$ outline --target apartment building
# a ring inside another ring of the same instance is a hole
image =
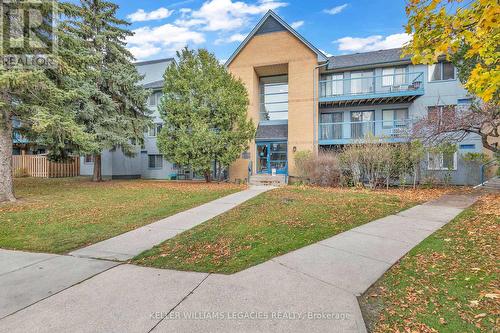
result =
[[[456,70],[451,63],[443,61],[433,65],[413,65],[408,57],[401,57],[401,49],[393,49],[328,57],[292,28],[273,11],[269,11],[260,21],[227,61],[226,67],[244,82],[248,90],[250,101],[248,113],[258,127],[256,137],[249,150],[230,167],[229,175],[232,180],[243,179],[257,175],[295,176],[294,155],[299,151],[306,150],[317,152],[323,149],[336,149],[370,135],[381,137],[389,142],[406,142],[413,123],[430,112],[446,116],[446,110],[469,105],[472,99],[458,80]],[[461,157],[468,152],[482,152],[483,148],[479,136],[470,135],[458,144],[458,152],[449,156],[430,153],[422,163],[423,171],[431,171],[436,174],[447,173],[451,183],[460,184],[475,182]]]
[[[135,63],[138,72],[145,76],[140,83],[151,92],[148,102],[148,107],[152,110],[153,125],[144,132],[144,145],[137,145],[137,150],[135,156],[129,157],[124,155],[120,148],[109,149],[102,152],[102,174],[104,179],[121,179],[134,178],[157,179],[168,179],[179,173],[184,171],[177,168],[171,163],[166,160],[160,153],[157,146],[157,135],[161,129],[163,122],[157,109],[161,97],[163,85],[163,75],[166,69],[175,60],[172,58],[160,59]],[[93,175],[93,155],[81,156],[80,163],[81,175]],[[185,170],[184,179],[193,177],[189,170]]]

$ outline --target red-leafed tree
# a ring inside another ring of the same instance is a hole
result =
[[[425,143],[432,145],[453,141],[458,142],[462,140],[469,134],[476,134],[480,136],[484,147],[495,153],[499,153],[500,149],[499,145],[500,139],[500,109],[497,103],[475,103],[459,106],[438,106],[430,108],[427,116],[418,121],[413,128],[413,135],[421,140]]]

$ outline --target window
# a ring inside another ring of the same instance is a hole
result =
[[[152,92],[150,96],[149,95],[148,104],[149,106],[153,107],[157,106],[160,102],[161,101],[162,93],[161,91],[155,91],[157,92]]]
[[[355,112],[351,112],[351,138],[356,139],[364,138],[368,135],[374,135],[374,125],[375,127],[374,118],[374,111],[357,111]]]
[[[148,168],[151,169],[161,169],[163,166],[163,156],[161,155],[148,155]]]
[[[383,124],[383,128],[394,128],[405,127],[407,126],[408,114],[408,109],[397,109],[393,110],[383,110],[382,112]]]
[[[429,65],[429,81],[455,80],[455,69],[452,63],[448,62],[439,62],[439,63],[431,65]]]
[[[428,120],[435,123],[438,127],[440,127],[449,122],[449,120],[454,118],[456,117],[455,112],[456,106],[454,105],[445,105],[441,106],[432,106],[428,107]]]
[[[475,144],[462,144],[458,147],[461,149],[465,149],[463,150],[468,149],[466,150],[471,149],[475,149]]]
[[[91,154],[86,154],[84,158],[84,163],[87,164],[92,164],[94,161],[94,156]]]
[[[162,128],[162,124],[158,123],[159,124],[154,124],[153,126],[148,128],[147,135],[150,137],[156,137],[158,135]]]
[[[332,113],[322,113],[320,116],[320,138],[323,140],[342,139],[342,124],[343,112],[334,112]]]
[[[344,83],[343,78],[343,74],[327,74],[322,77],[322,81],[320,95],[322,97],[328,97],[338,95],[342,95],[343,93],[343,85]]]
[[[373,71],[361,71],[357,72],[351,72],[351,94],[358,94],[369,93],[374,91],[374,80]]]
[[[264,77],[260,79],[260,93],[261,97],[260,118],[261,121],[288,120],[288,75],[281,75],[283,76]]]
[[[382,85],[385,86],[399,86],[407,84],[407,80],[406,69],[405,67],[391,67],[387,68],[383,68],[382,73]]]
[[[457,152],[451,153],[434,153],[428,152],[428,170],[457,170]]]

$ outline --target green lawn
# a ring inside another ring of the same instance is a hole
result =
[[[462,332],[496,332],[500,326],[500,284],[498,278],[499,264],[500,224],[500,195],[486,196],[447,225],[429,237],[416,247],[396,265],[388,271],[378,283],[365,293],[361,300],[364,313],[372,332],[447,332],[451,333]]]
[[[271,191],[254,198],[232,210],[181,234],[141,254],[134,259],[134,263],[154,267],[207,272],[233,273],[265,261],[271,258],[329,237],[381,217],[392,214],[415,205],[420,201],[411,196],[392,194],[388,192],[378,192],[289,186]]]
[[[23,178],[15,180],[15,193],[20,200],[15,203],[0,204],[0,248],[58,253],[62,253],[109,238],[187,209],[243,189],[243,187],[229,184],[182,183],[163,181],[133,180],[94,183],[84,178],[48,179]]]

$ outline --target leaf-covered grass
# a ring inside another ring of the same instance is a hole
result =
[[[111,181],[94,183],[85,178],[45,179],[29,178],[15,179],[15,192],[20,201],[0,205],[0,248],[58,253],[62,253],[109,238],[201,204],[235,192],[243,187],[229,184],[182,183],[163,181],[139,180]]]
[[[500,232],[500,195],[483,196],[474,206],[466,210],[450,223],[429,237],[416,247],[396,265],[389,270],[360,300],[371,331],[376,332],[495,332],[500,326],[500,284],[498,279]]]
[[[378,218],[396,213],[422,201],[410,195],[395,195],[389,192],[378,192],[289,186],[268,192],[252,199],[234,209],[183,233],[141,254],[134,259],[134,263],[154,267],[206,272],[233,273],[268,260],[274,257],[327,238]]]

